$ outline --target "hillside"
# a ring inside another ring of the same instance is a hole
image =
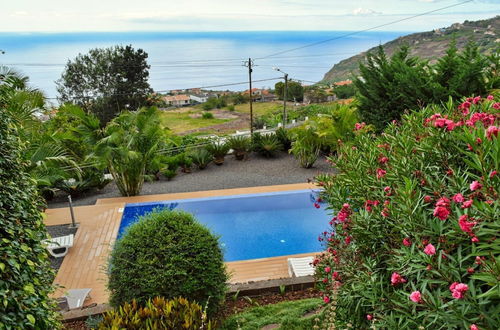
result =
[[[475,21],[466,21],[463,23],[456,23],[446,28],[436,29],[432,31],[412,34],[395,39],[382,45],[386,53],[390,55],[401,46],[405,44],[410,46],[411,55],[432,61],[443,55],[448,47],[451,40],[455,37],[457,42],[457,47],[460,49],[466,44],[468,40],[473,39],[480,47],[481,52],[489,53],[500,46],[500,15],[490,19]],[[352,73],[356,74],[358,70],[359,62],[364,62],[366,54],[375,50],[378,47],[373,47],[367,51],[341,61],[333,66],[324,76],[323,82],[334,82],[352,78]]]

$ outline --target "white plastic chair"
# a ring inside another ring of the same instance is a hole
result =
[[[45,240],[46,247],[48,251],[54,258],[58,258],[63,257],[68,253],[69,248],[73,246],[74,236],[75,235],[71,234],[65,236],[53,238],[51,239]],[[63,251],[58,253],[54,252],[54,251],[59,249],[64,249]]]
[[[72,289],[68,290],[66,294],[63,298],[66,298],[68,305],[69,310],[81,308],[87,298],[90,298],[90,294],[91,290],[90,288],[86,288],[82,289]]]
[[[312,264],[314,257],[309,255],[308,257],[296,258],[288,258],[288,269],[290,277],[296,277],[309,276],[314,275],[315,270]]]

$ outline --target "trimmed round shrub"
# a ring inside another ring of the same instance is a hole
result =
[[[208,320],[206,314],[200,305],[190,302],[184,298],[176,298],[172,300],[167,300],[161,297],[156,297],[147,301],[144,307],[138,304],[135,300],[130,303],[126,303],[118,309],[107,312],[100,323],[97,329],[166,329],[170,330],[187,329],[215,329],[215,323]]]
[[[218,240],[206,227],[197,222],[195,218],[189,213],[165,210],[153,212],[140,218],[138,222],[129,227],[122,238],[117,241],[110,259],[109,281],[108,286],[111,294],[110,303],[114,306],[118,306],[135,299],[140,303],[145,303],[148,299],[159,296],[169,299],[177,297],[183,297],[207,307],[208,314],[213,316],[224,299],[226,291],[226,282],[228,278],[223,260],[223,254],[220,248]]]

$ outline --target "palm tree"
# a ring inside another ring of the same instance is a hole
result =
[[[161,121],[159,110],[153,107],[148,108],[143,108],[135,112],[125,111],[111,121],[105,128],[105,137],[100,140],[97,144],[95,154],[106,163],[109,171],[111,173],[120,192],[124,196],[134,196],[139,194],[142,189],[147,164],[152,161],[157,154],[157,152],[165,137]]]
[[[59,139],[52,133],[48,133],[43,130],[41,122],[34,116],[38,112],[42,112],[45,106],[45,99],[43,93],[35,89],[28,87],[28,78],[13,69],[4,66],[0,66],[0,108],[5,111],[9,112],[20,138],[26,146],[26,150],[23,154],[25,159],[29,164],[30,173],[37,183],[38,188],[43,191],[50,190],[55,182],[72,175],[79,176],[80,170],[75,160],[62,146]]]

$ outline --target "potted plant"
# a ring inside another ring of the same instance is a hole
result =
[[[178,164],[180,165],[182,173],[191,173],[191,167],[193,163],[193,162],[190,156],[185,153],[180,153],[182,154],[177,155],[178,159]]]
[[[260,140],[258,145],[256,147],[256,151],[258,152],[265,157],[269,158],[275,156],[275,155],[278,151],[282,149],[282,145],[279,140],[275,134],[266,134],[268,135],[263,135]]]
[[[220,166],[224,163],[225,155],[228,153],[229,149],[229,144],[221,141],[214,141],[209,145],[207,146],[207,150],[213,155],[215,164]]]
[[[241,136],[233,136],[228,139],[228,144],[233,151],[234,156],[235,155],[236,160],[243,160],[247,154],[249,150],[251,145],[250,138],[243,136],[239,135]]]
[[[205,169],[208,165],[213,159],[214,158],[212,154],[205,148],[198,148],[194,150],[193,150],[190,155],[193,162],[200,170]]]

